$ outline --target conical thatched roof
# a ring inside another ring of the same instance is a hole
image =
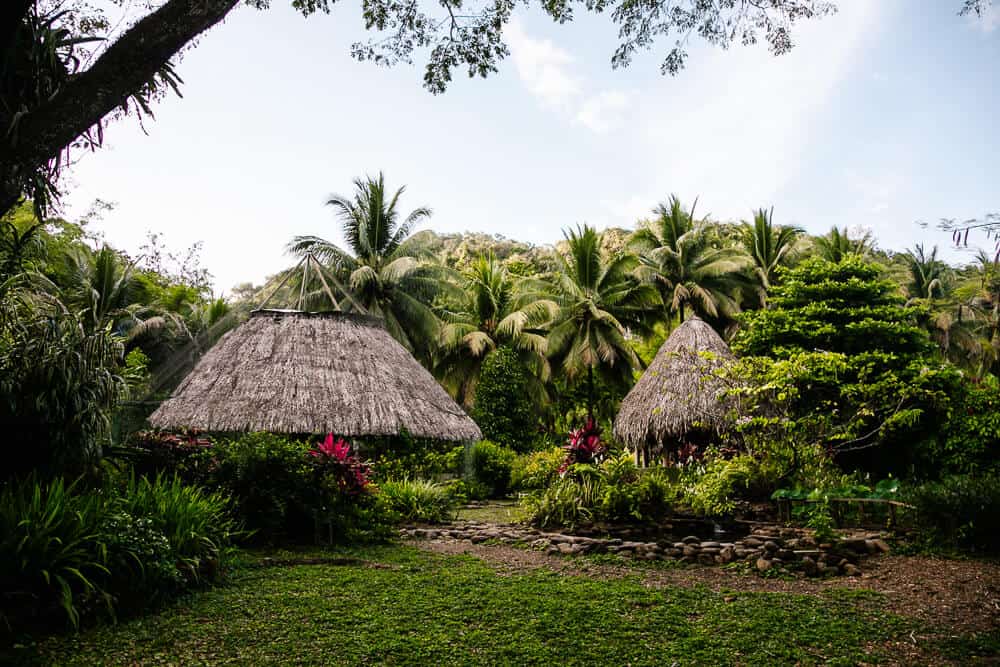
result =
[[[153,426],[163,428],[190,428],[221,432],[327,433],[356,437],[397,435],[405,429],[411,436],[455,441],[480,439],[480,430],[436,381],[384,328],[375,317],[350,313],[313,314],[294,311],[255,311],[247,321],[224,336],[199,362],[171,396],[148,419]]]
[[[652,443],[663,444],[665,440],[681,438],[694,427],[719,429],[724,425],[726,408],[724,399],[720,397],[721,382],[711,376],[711,371],[733,358],[731,351],[719,335],[704,320],[694,317],[684,322],[671,333],[646,371],[623,401],[614,423],[614,436],[634,450]]]

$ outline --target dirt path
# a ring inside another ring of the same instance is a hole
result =
[[[946,635],[958,636],[975,632],[994,631],[1000,628],[1000,564],[981,561],[951,560],[930,557],[888,555],[866,561],[862,576],[822,579],[792,578],[766,578],[740,570],[715,566],[686,565],[673,568],[654,567],[644,563],[615,564],[595,563],[586,559],[548,555],[544,552],[498,544],[473,544],[467,541],[441,540],[414,540],[408,543],[421,549],[444,554],[469,554],[481,558],[503,574],[542,568],[561,573],[594,577],[638,576],[648,586],[705,586],[713,590],[754,591],[814,594],[830,589],[862,589],[876,591],[886,596],[882,607],[888,612],[918,620]]]

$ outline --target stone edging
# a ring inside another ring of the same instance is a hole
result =
[[[595,553],[617,554],[640,560],[671,560],[708,565],[747,562],[761,572],[773,570],[799,570],[807,576],[838,574],[853,576],[859,575],[862,558],[889,552],[890,548],[882,534],[869,532],[846,535],[835,544],[818,544],[808,530],[775,526],[760,526],[744,538],[728,542],[704,540],[689,535],[680,541],[628,541],[612,537],[594,537],[542,531],[524,525],[498,525],[476,522],[456,522],[437,526],[408,526],[400,529],[401,537],[413,539],[468,541],[474,544],[489,542],[524,545],[554,555],[579,555]]]

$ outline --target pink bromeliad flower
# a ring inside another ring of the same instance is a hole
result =
[[[325,456],[340,461],[346,461],[350,454],[350,444],[346,442],[343,438],[339,438],[335,441],[332,433],[329,433],[323,442],[317,445],[317,449],[309,451],[312,456],[317,457]]]

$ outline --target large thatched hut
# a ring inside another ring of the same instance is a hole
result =
[[[415,437],[457,441],[479,439],[480,430],[421,364],[385,330],[378,319],[366,315],[339,312],[307,313],[298,311],[257,310],[239,327],[226,334],[197,364],[169,398],[148,419],[153,426],[163,428],[190,428],[219,432],[261,431],[293,434],[332,433],[352,437],[396,435],[404,431]]]
[[[727,345],[711,326],[695,316],[676,328],[661,347],[649,367],[623,401],[614,423],[614,436],[635,453],[637,463],[648,465],[676,454],[689,445],[700,446],[724,429],[727,421],[728,402],[721,394],[721,382],[711,372],[734,357]]]

